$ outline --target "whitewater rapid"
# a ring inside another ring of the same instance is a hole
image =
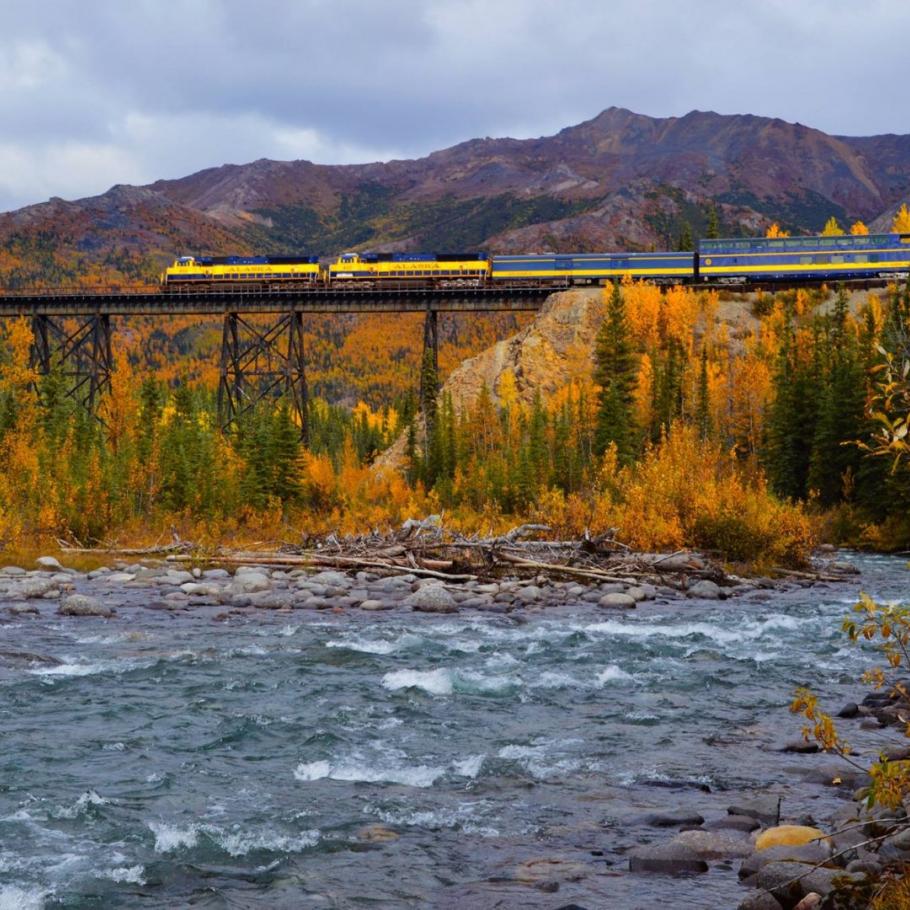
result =
[[[735,795],[772,791],[795,811],[822,815],[836,805],[836,794],[804,784],[806,770],[824,766],[824,756],[790,756],[776,749],[800,727],[785,708],[796,685],[811,684],[834,706],[857,695],[866,658],[847,644],[838,626],[861,586],[887,597],[901,597],[907,576],[899,560],[862,558],[863,578],[852,585],[760,592],[733,602],[654,604],[615,615],[588,604],[509,617],[466,613],[455,616],[255,611],[225,623],[203,608],[179,615],[148,609],[142,592],[123,592],[116,619],[60,617],[50,610],[4,622],[2,653],[26,656],[0,662],[0,908],[182,907],[204,899],[221,907],[387,907],[586,906],[732,907],[742,895],[731,867],[686,881],[628,875],[624,853],[653,834],[628,821],[638,812],[667,808],[722,812]],[[542,858],[556,858],[575,870],[552,895],[523,881],[519,870]]]

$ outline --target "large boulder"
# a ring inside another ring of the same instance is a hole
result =
[[[740,866],[739,873],[739,878],[747,878],[754,875],[763,867],[773,862],[796,862],[814,865],[819,865],[827,863],[832,853],[827,843],[807,843],[799,845],[785,845],[770,847],[755,852],[745,858]]]
[[[815,867],[807,864],[783,861],[771,863],[761,868],[757,874],[747,881],[750,885],[770,892],[784,905],[791,906],[797,903],[810,893],[815,892],[825,897],[835,889],[837,879],[845,883],[860,881],[864,877],[837,868]]]
[[[628,593],[613,592],[602,595],[598,599],[599,606],[605,608],[632,608],[636,606],[636,599]]]
[[[728,806],[728,815],[753,817],[763,824],[775,825],[779,822],[781,798],[769,795],[760,795],[750,799],[744,799]]]
[[[675,837],[671,843],[681,845],[694,851],[703,859],[739,858],[749,856],[752,852],[753,848],[751,840],[748,835],[730,830],[722,831],[689,830],[681,833]]]
[[[425,584],[402,601],[405,605],[415,611],[434,613],[452,613],[457,612],[458,606],[449,591],[440,583]]]
[[[799,825],[781,825],[764,830],[756,839],[755,848],[760,851],[771,847],[790,846],[799,846],[813,842],[821,842],[825,837],[824,832],[814,827]]]
[[[89,596],[78,594],[73,594],[63,599],[58,608],[58,614],[72,616],[98,616],[108,618],[114,615],[114,609]]]
[[[721,588],[715,582],[705,579],[696,582],[687,589],[687,595],[694,598],[709,599],[723,599],[725,595]]]
[[[58,587],[58,582],[50,578],[36,577],[25,577],[9,588],[8,595],[9,599],[24,599],[44,597],[48,593],[54,590]]]
[[[708,865],[696,850],[682,844],[672,843],[661,844],[638,847],[629,852],[629,869],[633,872],[652,872],[666,874],[699,873],[708,871]]]
[[[49,556],[41,556],[36,559],[36,564],[43,569],[59,571],[63,570],[63,566],[55,557]]]
[[[250,594],[268,591],[271,589],[271,582],[265,574],[251,571],[237,574],[230,586],[230,593],[237,594]]]
[[[546,881],[567,882],[573,882],[584,878],[589,870],[586,865],[576,860],[557,857],[543,857],[525,861],[518,865],[513,875],[517,881],[532,884]]]

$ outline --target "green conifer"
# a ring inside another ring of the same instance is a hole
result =
[[[605,320],[597,333],[594,356],[595,360],[594,379],[599,386],[597,423],[595,431],[594,452],[602,455],[612,443],[616,446],[619,459],[624,463],[631,461],[635,453],[633,416],[633,398],[637,377],[637,360],[632,346],[630,329],[626,315],[624,299],[619,284],[614,282]]]

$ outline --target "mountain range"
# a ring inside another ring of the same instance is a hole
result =
[[[419,159],[339,166],[267,160],[210,168],[180,179],[159,181],[143,187],[117,185],[102,195],[69,202],[58,198],[0,215],[0,286],[148,281],[175,255],[239,253],[333,255],[346,249],[519,252],[673,248],[687,225],[694,237],[704,233],[711,208],[717,212],[723,234],[759,234],[772,220],[795,232],[817,232],[832,214],[845,224],[861,218],[873,229],[888,229],[893,211],[910,197],[910,135],[843,137],[777,119],[694,111],[679,118],[652,118],[612,106],[591,120],[538,139],[473,139]]]

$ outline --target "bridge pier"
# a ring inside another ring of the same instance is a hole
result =
[[[225,430],[260,402],[272,400],[283,395],[289,399],[299,424],[301,441],[308,445],[308,392],[306,379],[302,313],[291,309],[266,326],[253,324],[238,312],[229,312],[224,315],[218,396],[219,425]]]
[[[438,312],[434,309],[428,309],[425,316],[423,346],[420,375],[419,404],[425,420],[428,432],[432,425],[436,412],[436,401],[439,389],[438,370]]]
[[[65,394],[93,413],[102,392],[109,387],[113,368],[111,316],[107,314],[91,314],[70,318],[65,324],[62,318],[45,315],[35,315],[30,318],[33,337],[31,356],[33,368],[41,375],[47,375],[58,368],[68,381]]]

